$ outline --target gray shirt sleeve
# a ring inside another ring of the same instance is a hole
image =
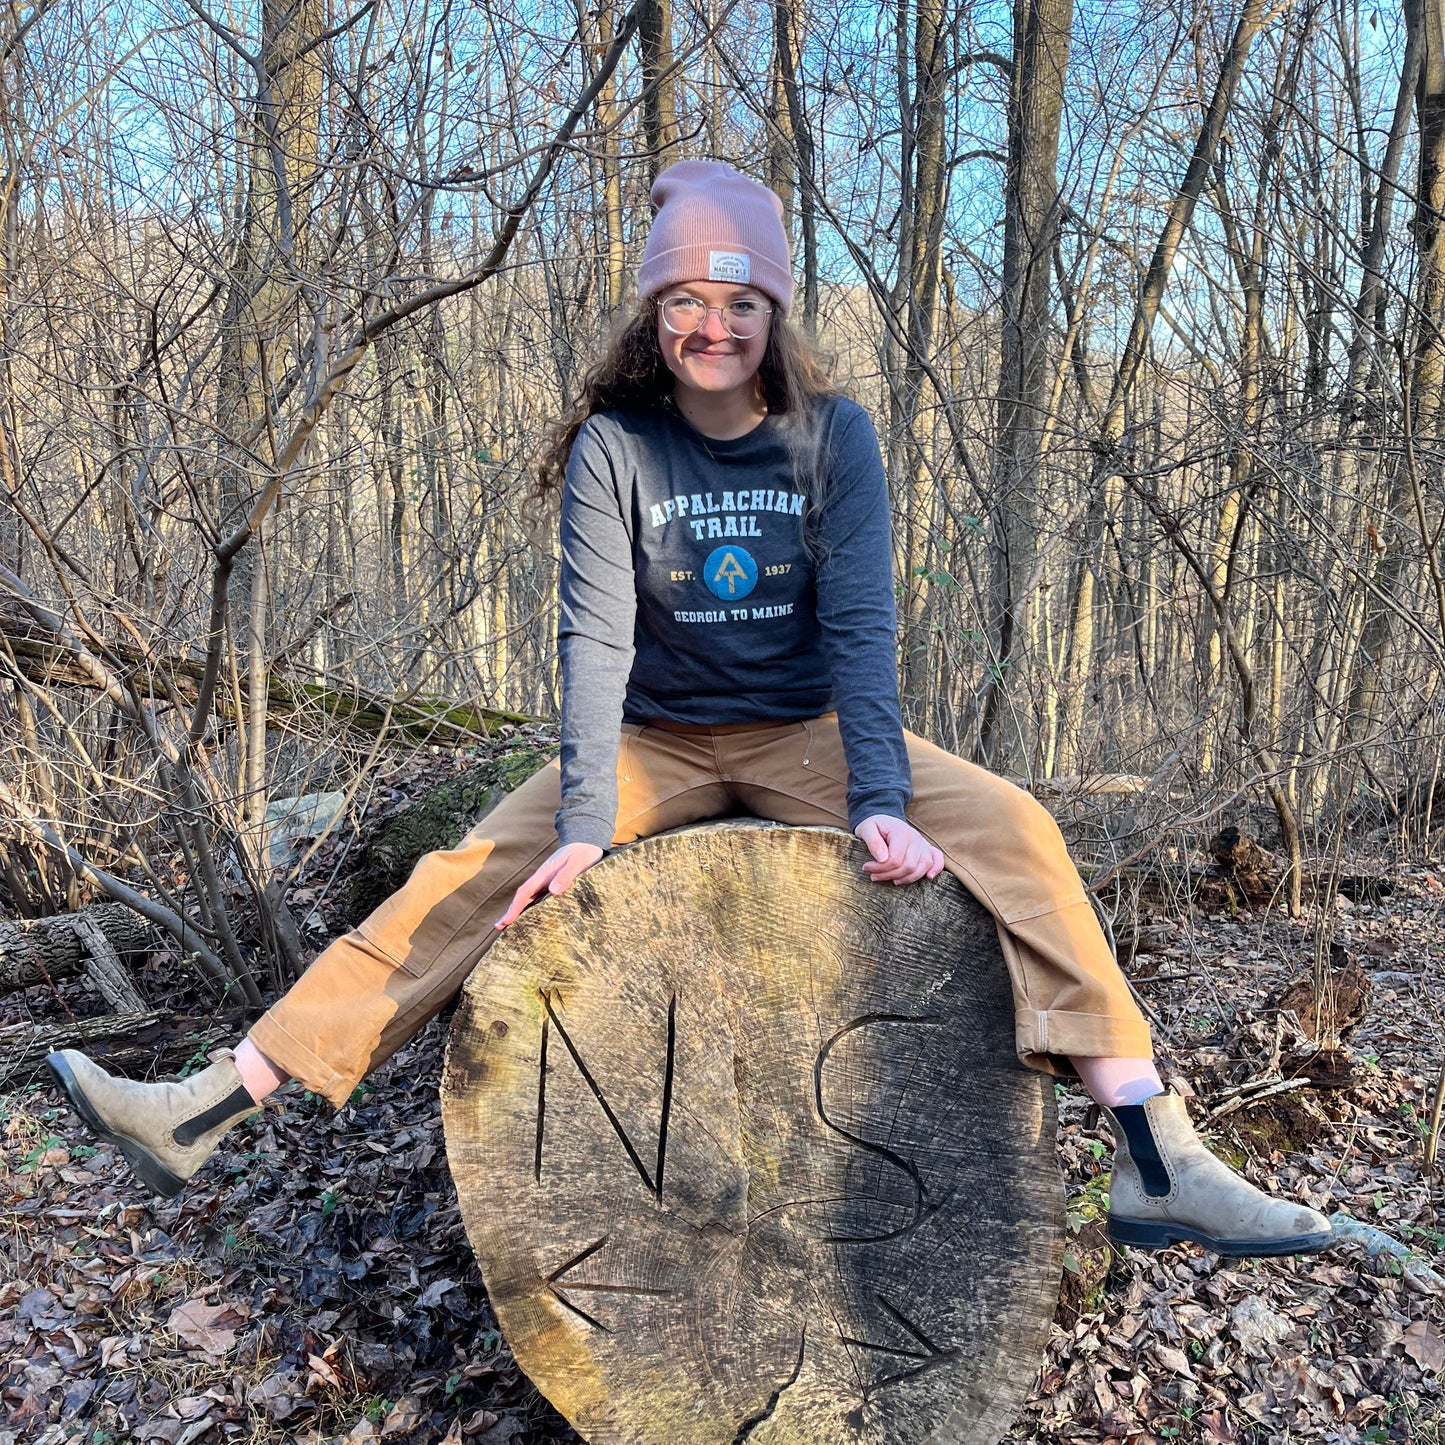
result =
[[[904,739],[898,690],[890,512],[887,485],[877,438],[866,412],[854,403],[840,400],[833,409],[824,442],[828,462],[818,523],[817,607],[849,773],[847,800],[850,829],[874,813],[902,817],[912,795],[911,772]]]
[[[561,725],[561,806],[555,818],[561,844],[583,842],[609,849],[614,835],[617,806],[616,770],[625,691],[633,660],[636,599],[632,550],[612,460],[589,419],[580,430],[570,454],[563,492],[560,525],[561,554],[558,643],[562,686]]]

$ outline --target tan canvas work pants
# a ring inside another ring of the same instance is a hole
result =
[[[505,798],[455,849],[425,855],[405,885],[353,931],[335,940],[250,1032],[251,1041],[272,1061],[339,1107],[364,1075],[416,1034],[453,997],[497,936],[494,926],[519,886],[558,845],[553,819],[560,800],[560,770],[554,761]],[[1017,1051],[1026,1065],[1049,1072],[1068,1073],[1067,1056],[1149,1056],[1149,1031],[1113,959],[1052,816],[1027,793],[909,733],[914,793],[907,820],[943,852],[947,867],[996,917],[1015,999]],[[846,824],[847,767],[836,718],[832,714],[802,722],[716,726],[624,725],[618,764],[619,801],[615,845],[737,809],[790,825]]]

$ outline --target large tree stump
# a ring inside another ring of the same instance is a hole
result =
[[[453,1029],[442,1093],[448,1151],[466,1225],[502,1329],[524,1371],[593,1445],[834,1445],[854,1441],[995,1444],[1031,1386],[1057,1296],[1063,1246],[1051,1084],[1015,1061],[1011,994],[992,920],[951,877],[900,889],[867,880],[863,846],[837,830],[725,824],[650,839],[604,860],[565,895],[529,912],[491,951],[466,986]]]

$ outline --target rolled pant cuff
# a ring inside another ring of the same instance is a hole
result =
[[[266,1013],[247,1032],[250,1042],[274,1064],[315,1094],[325,1098],[338,1110],[346,1104],[365,1071],[365,1065],[354,1077],[340,1074],[334,1067],[288,1033]]]
[[[1062,1011],[1020,1011],[1017,1016],[1016,1048],[1019,1059],[1026,1067],[1052,1075],[1069,1078],[1078,1077],[1069,1060],[1074,1057],[1153,1058],[1153,1047],[1148,1024],[1142,1017],[1127,1018]]]

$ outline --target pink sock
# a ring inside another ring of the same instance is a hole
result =
[[[290,1080],[291,1076],[280,1069],[247,1038],[242,1040],[235,1049],[234,1061],[246,1088],[256,1102],[261,1103],[273,1092]]]
[[[1136,1104],[1165,1090],[1153,1059],[1088,1056],[1074,1056],[1071,1061],[1090,1096],[1102,1106],[1111,1108]]]

